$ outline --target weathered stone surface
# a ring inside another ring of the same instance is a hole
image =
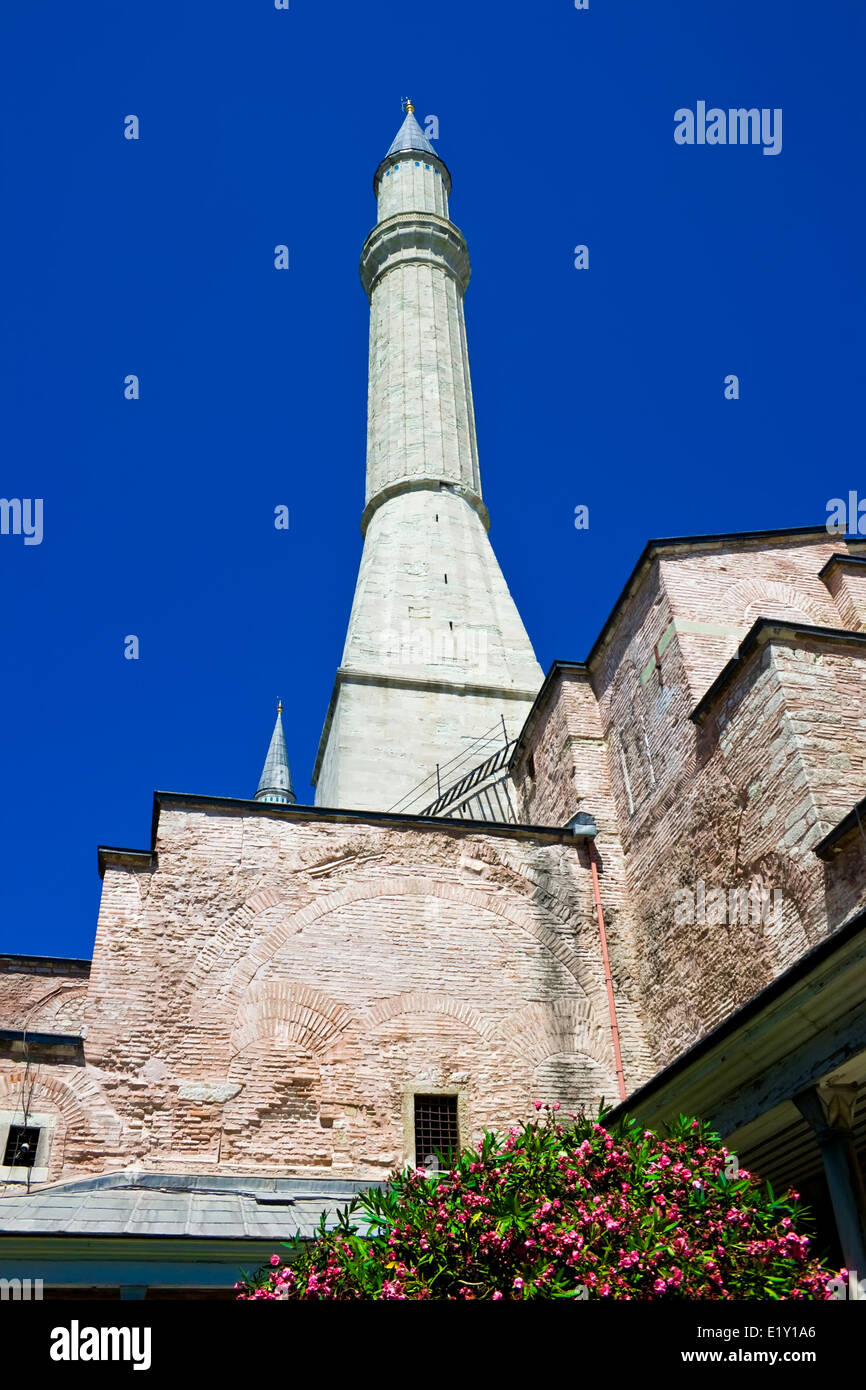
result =
[[[849,848],[838,862],[823,864],[811,849],[862,797],[866,788],[866,650],[862,641],[826,638],[815,627],[861,631],[848,606],[837,607],[819,575],[830,555],[848,543],[817,533],[809,539],[747,540],[667,546],[647,567],[613,619],[586,672],[563,670],[531,717],[512,773],[526,820],[564,820],[584,808],[596,815],[610,873],[605,886],[632,932],[641,1010],[651,1050],[660,1066],[678,1055],[866,902],[861,852]],[[698,884],[724,893],[757,885],[780,895],[780,919],[755,929],[675,921],[683,891],[697,894]],[[732,676],[698,727],[689,716],[759,616],[791,620],[792,628],[760,646]]]
[[[478,833],[444,822],[440,832],[412,823],[332,822],[305,812],[192,810],[170,805],[162,809],[153,872],[107,867],[87,1008],[87,1066],[92,1112],[83,1126],[72,1078],[55,1068],[53,1103],[65,1117],[63,1171],[100,1171],[134,1162],[153,1169],[191,1169],[376,1176],[413,1155],[402,1117],[407,1093],[452,1086],[461,1094],[471,1138],[533,1111],[534,1099],[591,1105],[616,1095],[610,1026],[585,847],[566,834]],[[649,1060],[621,962],[617,961],[622,1052],[631,1085],[647,1076]]]

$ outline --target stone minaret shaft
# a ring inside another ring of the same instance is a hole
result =
[[[488,516],[482,499],[463,301],[471,270],[466,242],[449,217],[450,175],[408,106],[406,120],[374,177],[379,219],[362,249],[361,280],[370,299],[370,336],[366,504],[362,519],[364,547],[347,637],[313,776],[318,806],[389,810],[441,766],[466,756],[465,772],[502,741],[502,724],[515,737],[541,684],[542,674],[487,537]],[[490,732],[490,747],[470,745]]]

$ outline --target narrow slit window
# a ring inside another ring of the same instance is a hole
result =
[[[457,1095],[416,1095],[415,1100],[415,1156],[416,1166],[426,1166],[440,1154],[448,1161],[459,1153]]]

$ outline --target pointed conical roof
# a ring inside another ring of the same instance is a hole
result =
[[[433,155],[438,158],[437,152],[414,116],[414,109],[410,103],[407,107],[407,113],[403,123],[387,153],[386,157],[405,151],[421,152]]]
[[[279,702],[277,715],[266,759],[256,794],[255,800],[283,804],[296,804],[296,798],[293,791],[281,716],[282,706]]]

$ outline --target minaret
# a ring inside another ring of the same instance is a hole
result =
[[[361,522],[364,546],[348,632],[313,775],[317,806],[389,810],[440,767],[466,755],[464,772],[520,730],[543,676],[488,539],[489,518],[482,499],[463,302],[471,271],[466,241],[449,218],[450,174],[406,102],[406,119],[373,178],[379,217],[361,252],[361,280],[370,300],[370,327],[366,503]]]
[[[255,801],[283,804],[296,804],[296,798],[293,791],[284,733],[281,719],[282,705],[279,701],[277,715],[266,759],[255,797]]]

